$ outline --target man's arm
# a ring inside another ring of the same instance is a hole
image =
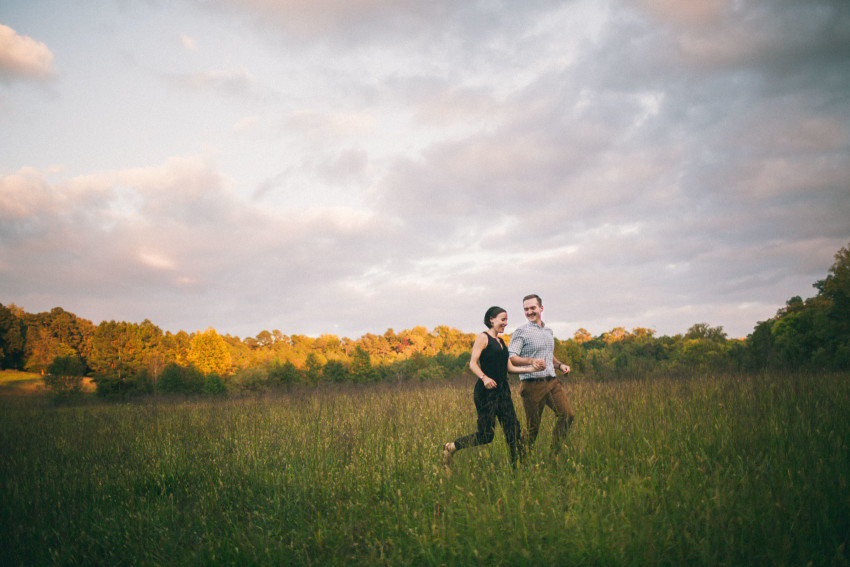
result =
[[[557,359],[553,352],[553,363],[555,368],[559,370],[564,374],[568,374],[571,370],[570,366],[564,363]]]
[[[518,366],[529,365],[533,363],[533,359],[520,356],[524,345],[524,340],[521,329],[517,329],[512,335],[509,345],[510,361],[513,365]]]
[[[522,357],[520,354],[525,344],[524,338],[519,328],[511,337],[509,349],[510,357],[510,363],[515,366],[532,366],[534,371],[538,371],[545,368],[545,362],[543,359],[528,357]]]

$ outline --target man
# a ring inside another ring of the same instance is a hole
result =
[[[542,359],[546,367],[542,370],[520,375],[520,394],[525,411],[527,427],[524,436],[524,447],[530,451],[538,435],[544,406],[549,406],[555,413],[557,420],[553,431],[552,448],[553,454],[557,454],[563,447],[567,432],[574,419],[574,413],[567,395],[560,381],[556,376],[556,368],[565,375],[570,372],[570,367],[556,358],[554,354],[554,332],[542,322],[542,301],[538,295],[532,294],[523,298],[523,307],[528,323],[519,328],[512,334],[509,347],[510,359],[515,366],[534,364],[535,360]]]

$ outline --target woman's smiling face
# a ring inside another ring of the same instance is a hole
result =
[[[495,317],[491,318],[492,327],[496,332],[498,334],[503,333],[505,328],[506,328],[508,317],[506,312],[502,312]]]

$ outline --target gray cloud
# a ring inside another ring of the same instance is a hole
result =
[[[531,291],[543,295],[547,319],[562,338],[583,326],[596,335],[615,326],[648,326],[670,335],[704,321],[743,336],[793,295],[813,294],[811,284],[824,276],[836,250],[850,241],[850,130],[848,8],[845,2],[692,2],[673,0],[598,2],[276,2],[223,0],[192,5],[214,20],[237,14],[244,18],[232,33],[261,32],[255,39],[280,68],[265,76],[235,55],[221,66],[236,73],[155,71],[155,76],[177,77],[218,104],[240,102],[227,120],[229,140],[205,139],[205,158],[174,158],[57,180],[33,168],[0,177],[0,273],[4,282],[2,301],[39,305],[52,301],[91,318],[148,318],[170,330],[214,327],[243,336],[276,327],[285,332],[358,334],[442,323],[473,331],[487,305],[509,307],[512,325],[521,323],[520,298]],[[201,124],[209,121],[201,108],[185,112]]]
[[[423,254],[445,254],[452,240],[486,247],[487,227],[508,227],[494,245],[509,255],[550,249],[559,262],[538,274],[541,280],[557,280],[575,272],[585,273],[570,295],[588,295],[601,317],[609,308],[628,317],[629,305],[650,296],[660,304],[700,306],[706,293],[734,304],[756,299],[772,304],[784,301],[781,290],[811,282],[812,273],[791,275],[771,266],[777,251],[800,260],[797,265],[824,263],[848,235],[847,134],[847,105],[835,106],[841,69],[834,59],[819,62],[824,50],[814,46],[841,6],[822,4],[805,24],[797,39],[778,52],[767,47],[733,41],[747,32],[734,18],[710,18],[706,52],[682,51],[672,60],[661,51],[671,39],[653,33],[647,22],[625,17],[603,33],[603,40],[570,65],[541,72],[524,88],[493,104],[493,96],[482,96],[495,127],[433,144],[418,159],[400,158],[382,184],[383,205],[413,230],[444,236]],[[777,42],[795,16],[771,20],[763,4],[750,21]],[[827,88],[812,89],[777,72],[812,74],[797,68],[815,63]],[[693,43],[682,44],[693,30],[678,29],[680,50]],[[723,58],[710,49],[731,42]],[[834,33],[825,40],[831,46],[844,40]],[[571,246],[580,252],[560,255],[555,250]],[[700,312],[682,308],[683,314]]]

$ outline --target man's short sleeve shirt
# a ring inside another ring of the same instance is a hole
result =
[[[542,378],[555,376],[555,371],[553,363],[554,345],[554,335],[552,330],[544,325],[539,326],[530,322],[518,328],[512,335],[508,351],[511,356],[519,356],[525,358],[542,358],[546,363],[546,369],[520,375],[520,381],[532,378]]]

